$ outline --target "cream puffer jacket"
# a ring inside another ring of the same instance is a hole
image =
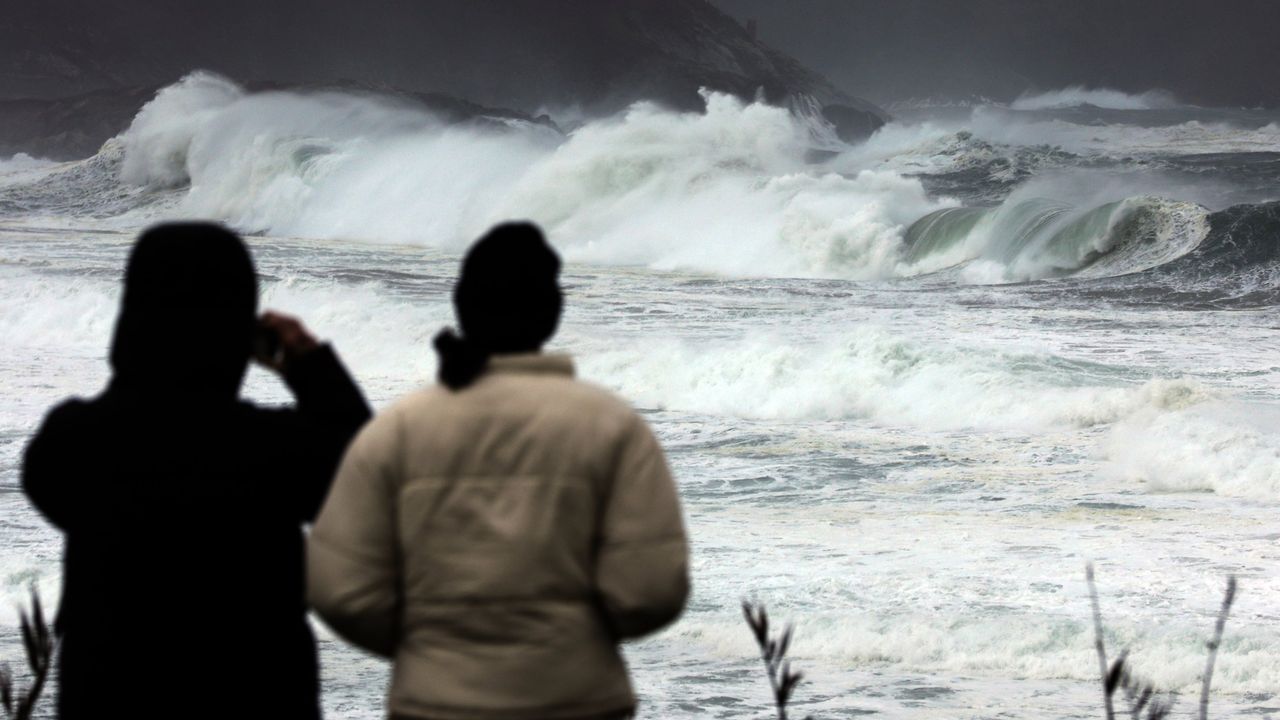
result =
[[[472,385],[456,393],[438,385],[410,395],[369,423],[351,445],[308,543],[309,594],[315,610],[335,632],[358,646],[395,660],[388,707],[391,715],[438,720],[600,717],[634,708],[635,700],[617,643],[661,628],[681,613],[688,591],[688,549],[677,492],[659,445],[640,415],[607,391],[573,379],[573,363],[566,355],[494,355],[485,373]]]

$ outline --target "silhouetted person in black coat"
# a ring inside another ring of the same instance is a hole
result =
[[[161,225],[142,234],[131,255],[110,358],[114,373],[107,388],[92,400],[72,399],[52,409],[26,451],[23,486],[37,508],[66,535],[62,600],[57,625],[61,635],[59,714],[64,718],[319,718],[316,647],[306,619],[302,524],[312,521],[326,495],[336,466],[349,440],[371,414],[360,392],[331,349],[313,339],[296,319],[270,313],[257,318],[257,283],[250,255],[240,238],[213,224]],[[296,409],[261,409],[237,398],[255,344],[258,361],[280,372],[297,399]]]

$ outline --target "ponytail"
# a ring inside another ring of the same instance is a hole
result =
[[[434,343],[439,359],[438,380],[450,389],[455,391],[463,389],[475,381],[484,370],[490,357],[489,352],[455,333],[452,329],[445,329],[435,336]]]
[[[458,280],[453,290],[453,302],[459,330],[445,329],[434,337],[434,346],[439,356],[438,380],[452,391],[462,390],[474,382],[485,370],[492,354],[535,353],[553,335],[558,325],[562,304],[562,295],[557,280],[560,269],[560,259],[537,226],[526,222],[497,225],[471,246],[464,258]]]

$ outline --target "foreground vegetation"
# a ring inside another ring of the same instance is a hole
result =
[[[7,718],[15,720],[28,720],[32,715],[50,674],[57,640],[47,621],[38,595],[33,587],[31,594],[32,610],[20,610],[20,622],[22,638],[30,677],[28,685],[16,693],[17,681],[14,673],[7,664],[0,665],[0,703]]]
[[[1103,623],[1093,565],[1086,566],[1086,577],[1090,595],[1105,719],[1115,720],[1117,692],[1122,692],[1125,706],[1121,711],[1133,720],[1164,720],[1169,717],[1178,698],[1174,691],[1160,691],[1136,673],[1128,661],[1128,649],[1123,650],[1109,665],[1103,633]],[[744,601],[743,612],[759,646],[774,699],[778,720],[788,720],[788,705],[803,674],[792,670],[790,661],[786,659],[794,629],[792,625],[786,625],[780,636],[770,636],[767,611],[763,606]],[[1211,638],[1207,643],[1208,655],[1202,681],[1198,718],[1207,720],[1213,671],[1228,617],[1236,596],[1237,582],[1235,576],[1228,576],[1227,586]]]
[[[1179,699],[1173,691],[1160,691],[1139,675],[1129,662],[1127,647],[1109,664],[1104,637],[1102,615],[1093,566],[1089,564],[1086,570],[1092,613],[1105,720],[1115,720],[1118,700],[1124,703],[1120,711],[1132,720],[1166,720]],[[9,720],[30,720],[48,680],[58,640],[46,619],[39,597],[33,588],[31,594],[31,610],[20,610],[21,635],[27,662],[27,685],[19,690],[17,676],[7,664],[0,664],[0,706]],[[758,645],[779,720],[788,720],[788,706],[804,674],[793,669],[787,655],[793,635],[794,625],[784,625],[780,634],[772,634],[768,615],[765,606],[744,601],[742,607],[745,619]],[[1210,641],[1206,643],[1208,653],[1202,681],[1198,712],[1199,720],[1207,720],[1213,672],[1228,617],[1236,596],[1237,580],[1230,575]]]

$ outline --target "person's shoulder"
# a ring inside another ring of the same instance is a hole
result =
[[[90,414],[100,404],[97,399],[86,398],[79,396],[73,396],[64,399],[53,406],[47,413],[47,417],[71,418]]]
[[[442,406],[450,403],[453,395],[448,389],[438,384],[431,384],[413,390],[399,397],[377,413],[375,420],[386,422],[398,421],[410,418],[416,414],[435,412],[440,410]]]
[[[565,383],[558,390],[557,401],[568,414],[590,423],[599,432],[611,437],[628,437],[646,424],[641,414],[632,403],[612,390],[593,381],[574,378]]]
[[[577,378],[573,378],[566,383],[564,389],[565,394],[582,403],[590,404],[599,412],[622,416],[631,416],[636,412],[631,404],[615,392],[604,386],[593,381]]]
[[[101,440],[105,430],[110,430],[111,423],[106,421],[99,400],[79,397],[72,397],[59,402],[46,413],[35,433],[31,437],[28,442],[50,448],[60,447],[65,443],[81,443],[87,440],[92,441]]]
[[[65,399],[52,407],[46,414],[42,423],[42,431],[59,430],[79,426],[93,421],[95,417],[99,415],[100,403],[94,400],[76,396]]]
[[[432,385],[414,390],[402,396],[375,413],[371,419],[362,427],[361,435],[381,435],[398,432],[407,425],[412,425],[419,419],[433,418],[441,414],[449,400],[449,392],[440,386]]]

